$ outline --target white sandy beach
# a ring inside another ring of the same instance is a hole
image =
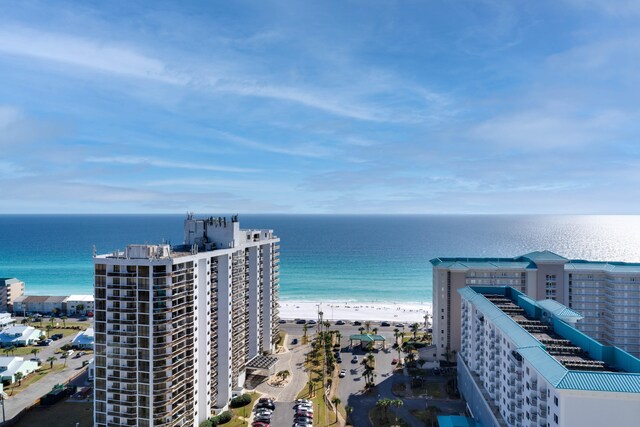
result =
[[[410,303],[352,302],[348,303],[332,302],[304,302],[280,301],[280,317],[284,319],[317,319],[318,308],[324,313],[323,318],[330,321],[341,320],[362,320],[401,322],[424,322],[424,315],[432,313],[432,303]]]

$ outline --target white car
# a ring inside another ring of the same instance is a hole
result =
[[[294,402],[297,404],[312,404],[312,401],[307,399],[298,399]]]
[[[339,376],[340,378],[344,378],[346,375],[346,369],[341,369],[341,372],[340,370]]]

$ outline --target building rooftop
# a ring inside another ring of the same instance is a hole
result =
[[[430,260],[431,264],[435,267],[464,271],[470,269],[505,270],[512,269],[516,270],[529,269],[537,269],[537,263],[563,263],[565,270],[575,271],[584,270],[603,271],[615,273],[620,273],[635,274],[640,273],[640,263],[590,261],[582,260],[571,260],[549,251],[537,251],[511,258],[480,258],[458,257],[440,257]]]
[[[94,296],[92,295],[69,295],[71,296],[67,297],[67,301],[81,301],[90,302],[94,301]]]
[[[477,287],[473,286],[457,290],[463,298],[473,303],[476,308],[514,342],[517,352],[530,363],[550,383],[557,388],[599,391],[640,393],[640,360],[616,347],[606,346],[590,338],[575,328],[570,324],[583,317],[580,314],[552,300],[535,301],[515,289],[508,287]]]
[[[32,295],[23,295],[18,297],[13,301],[16,303],[62,303],[66,301],[68,297],[66,296],[54,296]]]
[[[0,278],[0,286],[7,286],[13,284],[20,283],[24,283],[16,278]]]

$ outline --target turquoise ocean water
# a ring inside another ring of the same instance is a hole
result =
[[[534,250],[549,249],[567,257],[597,260],[640,261],[640,216],[423,216],[413,215],[391,216],[273,215],[240,215],[241,228],[271,228],[281,239],[281,298],[289,300],[327,301],[431,301],[431,271],[429,259],[439,256],[516,256]],[[26,282],[28,294],[55,294],[92,293],[92,246],[96,246],[98,254],[124,248],[128,243],[157,243],[167,240],[173,243],[182,243],[183,215],[0,215],[0,277],[17,277]]]

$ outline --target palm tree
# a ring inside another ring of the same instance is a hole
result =
[[[383,399],[379,399],[376,403],[376,406],[382,409],[385,419],[387,419],[387,417],[388,409],[391,404],[391,400],[387,398],[381,398]]]
[[[365,321],[365,325],[367,333],[369,333],[371,324],[371,321]]]
[[[338,406],[341,402],[341,399],[337,398],[339,397],[334,397],[331,401],[334,406],[336,421],[336,423],[338,419],[337,414],[338,410]]]
[[[66,328],[66,320],[69,318],[66,316],[62,316],[61,318],[63,322],[63,327]]]
[[[85,307],[83,304],[77,304],[76,307],[76,313],[82,313],[84,311]]]
[[[411,325],[411,330],[413,334],[413,340],[415,341],[417,337],[417,332],[419,331],[419,327],[418,323],[415,323]]]
[[[54,361],[56,361],[57,360],[55,356],[50,356],[52,357],[47,358],[47,362],[51,363],[50,364],[50,369],[52,369]]]
[[[372,330],[372,332],[375,336],[377,334],[378,330],[377,326],[376,328],[375,326]]]
[[[357,330],[359,330],[360,334],[364,334],[363,333],[365,329],[364,327],[361,327]]]
[[[305,323],[303,326],[303,335],[305,339],[306,342],[308,327],[309,326]]]
[[[373,367],[375,366],[375,357],[373,354],[369,353],[366,357],[366,363]]]
[[[403,406],[404,404],[404,402],[400,399],[395,399],[390,401],[390,406],[395,406],[393,407],[399,408]],[[396,414],[396,423],[397,425],[398,418]]]
[[[283,370],[278,373],[278,377],[279,376],[281,377],[283,381],[290,376],[290,372],[287,370]]]
[[[394,335],[396,346],[398,343],[399,329],[397,328],[395,328],[394,331]]]
[[[50,332],[53,328],[53,326],[51,325],[47,325],[46,328],[47,336],[51,335],[50,334]]]
[[[36,348],[34,348],[31,350],[31,354],[33,354],[34,358],[38,355],[37,354],[40,350]]]
[[[4,349],[3,347],[3,352],[4,352],[7,357],[8,355],[11,350],[11,348],[9,347],[5,347]]]
[[[24,376],[25,375],[21,372],[16,372],[14,375],[16,381],[18,381],[18,387],[21,386],[21,382]]]
[[[13,357],[16,347],[12,345],[12,347],[11,345],[8,349],[10,353],[11,351],[11,354]]]

